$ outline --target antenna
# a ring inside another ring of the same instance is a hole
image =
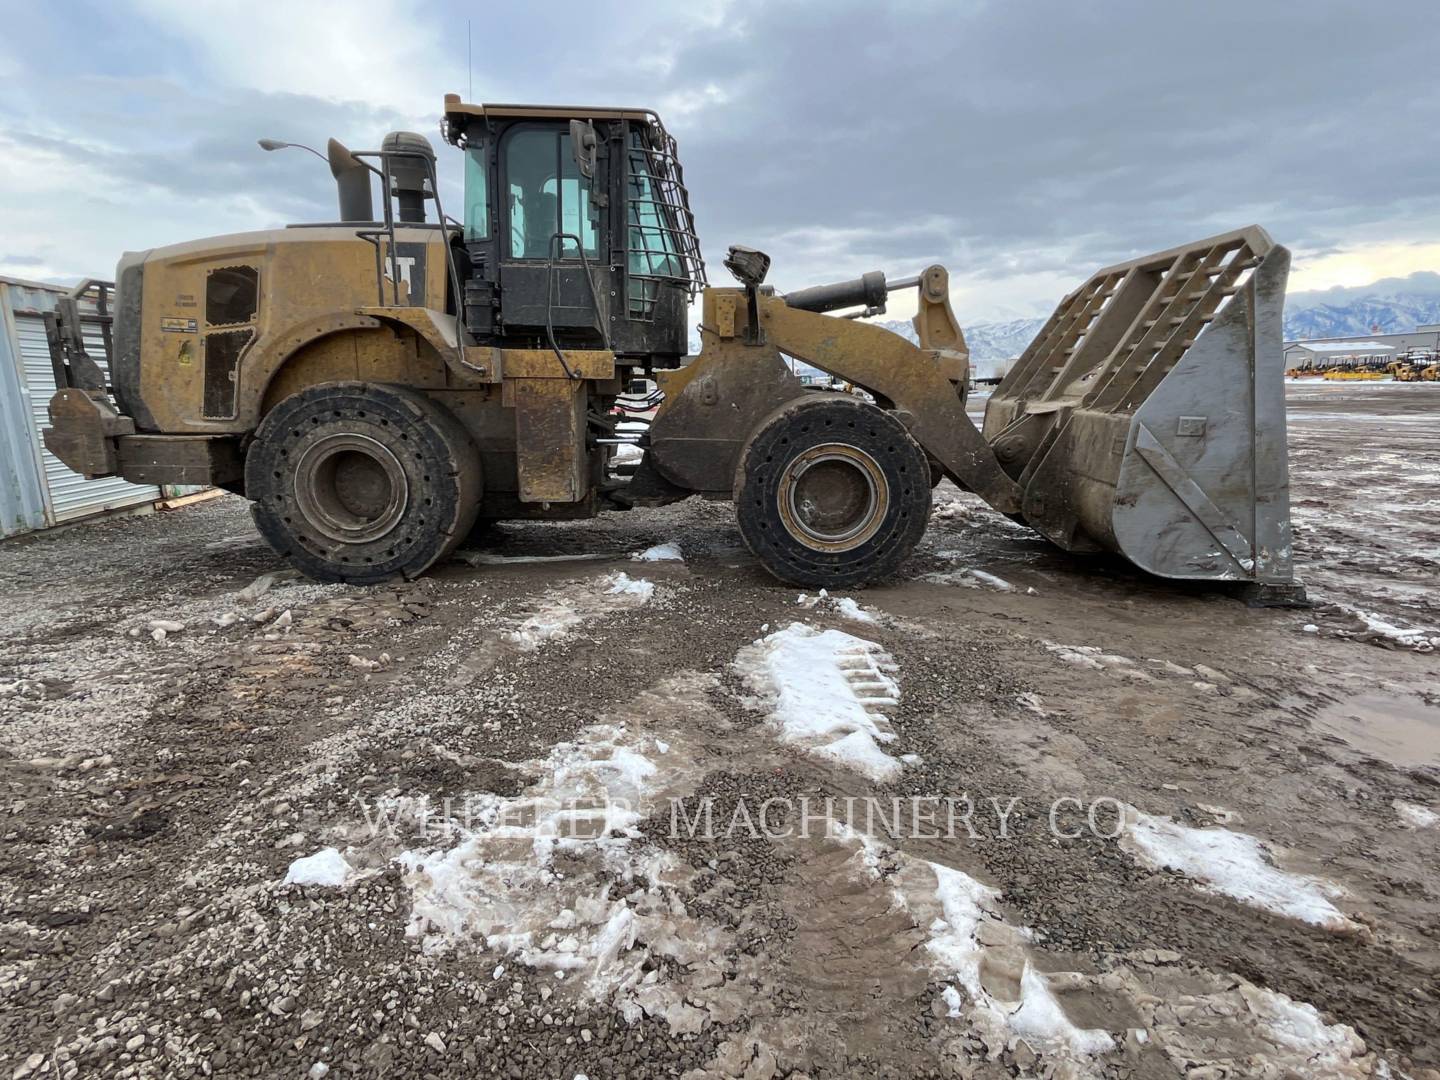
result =
[[[467,100],[473,102],[474,98],[473,89],[473,50],[471,38],[471,20],[467,18],[467,77],[468,83]]]

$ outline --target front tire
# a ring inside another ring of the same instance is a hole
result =
[[[930,468],[925,454],[895,417],[874,405],[838,395],[805,396],[778,409],[761,426],[743,451],[734,494],[739,525],[747,546],[778,579],[795,585],[832,588],[867,583],[893,573],[916,546],[926,527],[930,508]]]
[[[475,444],[458,420],[442,406],[410,388],[345,381],[313,386],[280,402],[263,420],[247,455],[245,481],[256,525],[271,547],[308,576],[320,581],[368,584],[418,576],[458,546],[475,521],[481,494],[481,464]]]

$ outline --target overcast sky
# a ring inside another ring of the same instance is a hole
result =
[[[459,178],[459,156],[435,135],[445,91],[485,100],[655,106],[678,139],[712,279],[724,280],[723,249],[738,241],[770,251],[782,289],[877,269],[905,275],[938,260],[951,268],[957,311],[967,321],[1041,315],[1099,265],[1256,221],[1297,253],[1292,288],[1321,288],[1440,267],[1440,78],[1440,11],[1434,3],[1155,2],[743,3],[468,3],[379,0],[0,2],[0,274],[43,279],[107,276],[123,250],[334,215],[334,193],[326,167],[302,151],[260,152],[257,136],[373,148],[388,129],[409,128],[431,136],[451,177]],[[466,19],[472,23],[473,69],[466,73]]]

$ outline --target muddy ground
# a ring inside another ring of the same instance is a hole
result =
[[[1440,685],[1431,638],[1440,645],[1440,386],[1289,386],[1297,554],[1315,609],[1252,609],[1217,589],[1163,586],[1110,561],[1069,558],[944,484],[924,544],[895,582],[816,602],[770,580],[743,548],[728,505],[694,502],[586,523],[502,526],[424,581],[367,590],[287,578],[235,497],[159,515],[89,524],[0,545],[0,1076],[118,1076],[903,1077],[1440,1076]],[[827,649],[877,731],[879,773],[787,735],[783,673],[764,666],[788,641]],[[1145,857],[1129,827],[1251,838],[1258,864],[1214,852],[1185,866]],[[885,818],[897,798],[907,807],[972,807],[959,828]],[[883,810],[868,839],[833,825],[847,796]],[[332,885],[291,865],[326,850]],[[635,562],[633,552],[674,543],[684,558]],[[704,806],[714,817],[710,837],[685,825]],[[1320,916],[1283,906],[1293,887]],[[577,796],[595,813],[551,813]]]

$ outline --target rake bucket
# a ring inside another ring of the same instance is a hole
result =
[[[1066,551],[1114,551],[1150,573],[1169,578],[1246,582],[1261,601],[1290,602],[1304,599],[1292,568],[1281,322],[1290,253],[1255,226],[1103,269],[1066,297],[994,393],[987,406],[983,430],[1003,468],[1023,489],[1022,518]]]

